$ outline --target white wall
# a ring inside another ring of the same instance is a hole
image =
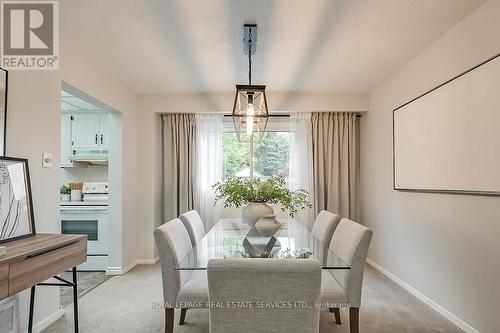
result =
[[[108,166],[87,166],[89,167],[75,168],[60,168],[60,184],[62,185],[67,184],[71,182],[106,182],[108,179]]]
[[[473,331],[471,327],[481,332],[488,333],[499,332],[500,318],[497,313],[500,296],[500,285],[498,281],[500,274],[500,241],[500,198],[475,196],[397,192],[392,189],[392,110],[396,107],[473,66],[500,52],[500,1],[490,0],[467,17],[383,83],[370,96],[370,111],[361,120],[361,144],[362,222],[375,231],[369,255],[371,259],[463,321],[463,328]]]
[[[369,96],[365,94],[318,93],[277,92],[267,91],[268,107],[271,112],[315,112],[330,111],[359,112],[368,111],[369,107]],[[171,113],[195,113],[218,112],[231,113],[234,100],[234,91],[226,91],[228,92],[212,93],[153,95],[149,95],[141,96],[141,110],[150,112]]]
[[[29,162],[34,206],[34,215],[37,232],[60,233],[59,210],[59,173],[58,162],[50,169],[42,169],[42,152],[52,152],[54,161],[60,161],[59,153],[60,139],[60,80],[57,72],[10,71],[9,76],[8,100],[7,143],[6,155],[10,156],[28,158]],[[38,288],[36,298],[35,323],[57,312],[59,304],[59,289]],[[27,329],[29,291],[24,291],[19,295],[20,308],[19,315],[21,333]]]

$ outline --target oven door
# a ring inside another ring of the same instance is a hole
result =
[[[108,252],[107,231],[107,214],[102,212],[91,212],[87,211],[83,212],[73,211],[61,212],[61,234],[74,234],[87,235],[88,239],[88,256],[97,256],[95,255],[107,256]]]

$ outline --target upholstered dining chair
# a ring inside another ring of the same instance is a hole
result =
[[[193,247],[195,247],[200,240],[205,236],[205,228],[202,220],[199,214],[196,210],[192,210],[178,216],[184,225],[190,237],[191,241]]]
[[[296,260],[290,259],[211,259],[208,264],[208,279],[210,306],[210,313],[209,317],[210,333],[266,333],[270,332],[279,333],[319,333],[319,308],[315,306],[319,300],[321,277],[321,267],[319,261],[311,259]]]
[[[322,209],[318,215],[315,221],[311,232],[313,236],[321,242],[325,247],[320,253],[319,260],[324,264],[326,260],[326,256],[322,255],[327,253],[327,250],[330,243],[335,230],[340,222],[341,218],[339,215],[327,211]]]
[[[321,304],[327,304],[331,311],[335,316],[336,323],[341,325],[340,312],[340,308],[349,307],[349,315],[350,333],[359,333],[359,310],[361,303],[362,285],[363,281],[364,267],[368,251],[372,236],[372,231],[364,226],[348,219],[344,218],[340,222],[334,233],[330,246],[331,251],[337,255],[345,264],[349,265],[351,269],[347,270],[323,270],[322,274],[321,295]]]
[[[208,303],[208,288],[206,271],[173,270],[179,261],[184,259],[192,248],[191,241],[188,233],[181,220],[176,218],[157,228],[154,232],[155,241],[158,249],[160,260],[162,276],[163,291],[165,310],[165,333],[172,333],[174,324],[174,310],[176,307],[181,308],[181,313],[179,325],[183,325],[185,320],[187,309],[190,305],[196,305],[197,308],[202,307],[207,307]]]

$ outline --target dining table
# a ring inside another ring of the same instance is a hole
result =
[[[241,219],[222,219],[217,222],[196,245],[189,251],[187,255],[174,266],[174,270],[206,270],[210,259],[235,258],[263,258],[304,260],[317,259],[320,263],[323,270],[347,270],[351,268],[342,259],[329,248],[329,244],[324,244],[310,232],[308,228],[293,218],[277,218],[281,226],[273,235],[263,234],[252,228]]]

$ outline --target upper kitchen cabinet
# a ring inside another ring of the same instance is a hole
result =
[[[90,164],[106,164],[109,146],[109,130],[108,125],[109,113],[86,111],[63,111],[61,118],[61,167],[65,167],[84,166]]]
[[[62,113],[61,118],[61,167],[69,167],[73,166],[73,162],[69,158],[72,153],[72,146],[71,129],[72,123],[71,118],[71,114],[67,113]]]
[[[104,149],[101,147],[104,140],[104,135],[101,126],[101,115],[97,113],[81,112],[81,113],[72,113],[72,150],[95,150]]]
[[[98,149],[108,150],[110,145],[109,124],[109,113],[104,113],[106,114],[100,114],[100,148]]]

